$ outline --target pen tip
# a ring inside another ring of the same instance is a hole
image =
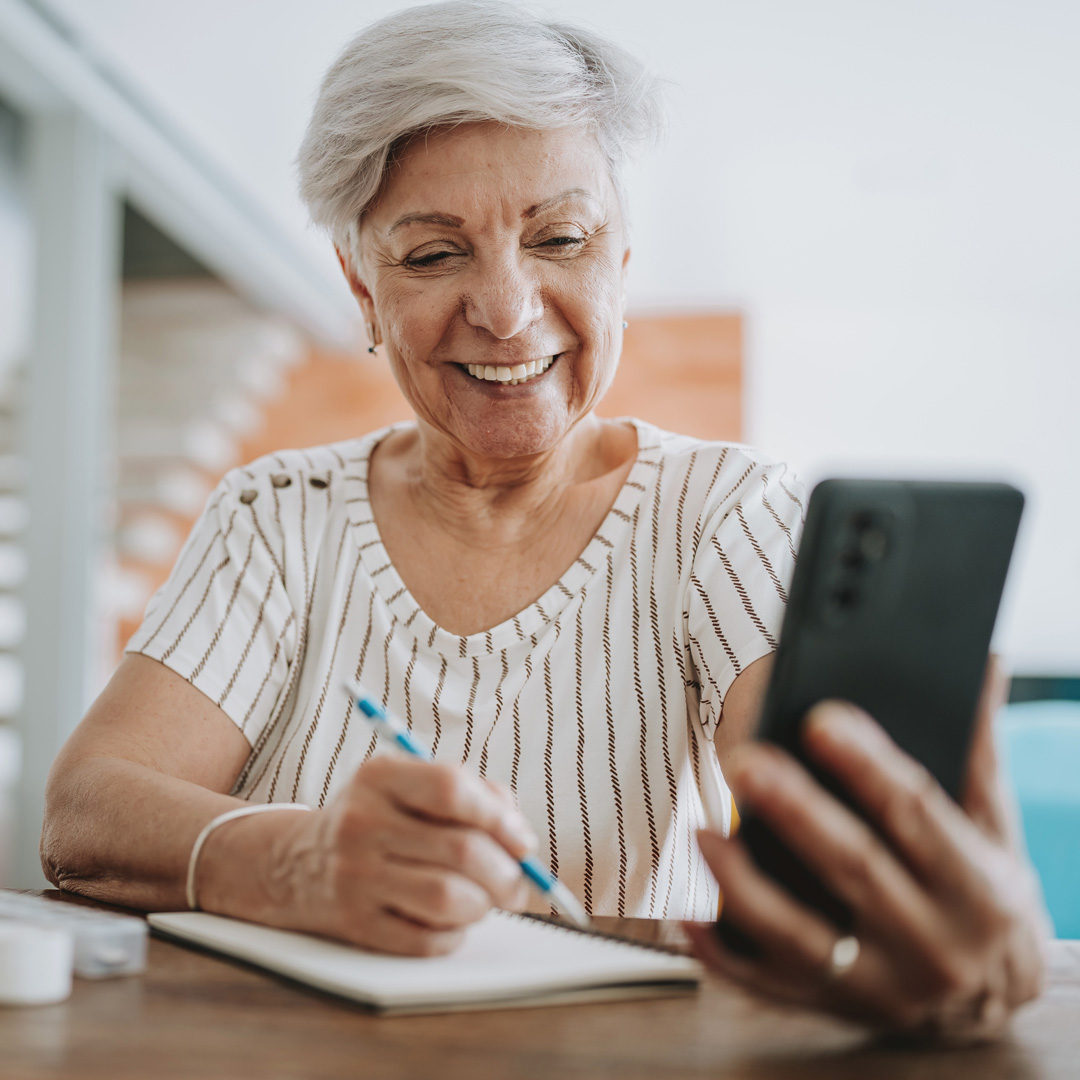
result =
[[[580,928],[587,929],[591,926],[591,921],[584,907],[576,897],[562,882],[556,881],[552,887],[551,896],[560,913],[569,919]]]

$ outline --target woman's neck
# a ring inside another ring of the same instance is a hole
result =
[[[418,428],[393,433],[373,451],[368,480],[372,511],[384,545],[405,586],[428,616],[449,632],[466,636],[498,625],[544,594],[579,556],[603,522],[637,458],[637,432],[630,424],[596,420],[579,433],[582,441],[566,447],[566,452],[527,462],[480,463],[425,444]]]

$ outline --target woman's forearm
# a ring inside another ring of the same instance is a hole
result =
[[[325,810],[251,814],[225,822],[209,834],[199,853],[195,882],[198,904],[204,910],[287,928],[310,931],[389,951],[425,955],[449,951],[460,941],[464,926],[482,917],[492,904],[515,909],[527,902],[527,892],[516,859],[533,846],[534,837],[506,794],[451,766],[386,758],[371,762]],[[49,784],[42,852],[47,875],[61,888],[93,898],[145,910],[182,909],[187,906],[185,885],[192,848],[206,823],[246,802],[121,758],[88,756],[61,762]]]
[[[223,812],[248,805],[245,801],[122,759],[95,757],[80,762],[50,781],[41,849],[45,874],[59,888],[96,899],[144,910],[179,910],[187,907],[186,881],[193,845],[204,826]],[[285,872],[297,862],[293,849],[296,819],[308,813],[299,806],[296,814],[255,815],[223,824],[208,837],[199,854],[196,881],[198,904],[204,909],[279,925],[293,925],[297,894],[295,874]]]
[[[137,654],[128,655],[57,757],[49,776],[41,850],[44,872],[58,887],[103,900],[144,909],[176,909],[186,906],[185,887],[189,857],[198,834],[214,817],[246,803],[229,795],[252,749],[236,723],[200,692],[161,663]],[[287,831],[285,822],[258,824],[243,819],[214,831],[199,858],[201,881],[205,862],[209,875],[204,888],[236,898],[241,914],[248,907],[260,908],[259,881],[273,874],[263,869],[275,847],[267,838]],[[216,868],[214,857],[222,845],[230,849]],[[296,819],[297,814],[270,814],[257,816]],[[251,836],[263,842],[260,847],[248,841]]]
[[[424,956],[448,951],[460,941],[465,926],[483,917],[492,905],[519,909],[527,899],[518,860],[536,840],[508,793],[454,766],[379,756],[362,766],[323,809],[251,814],[223,822],[207,835],[198,855],[194,884],[197,904],[205,910],[277,926],[306,930],[393,952]],[[204,695],[163,665],[140,655],[129,655],[56,759],[47,786],[41,857],[48,877],[62,889],[144,910],[181,909],[187,905],[186,882],[193,848],[204,827],[224,812],[249,805],[230,794],[252,749],[237,725]]]
[[[113,757],[88,757],[53,773],[46,792],[46,809],[41,845],[42,864],[47,877],[59,888],[105,901],[147,910],[177,909],[185,907],[185,881],[191,848],[202,827],[217,815],[243,804],[242,800],[154,770],[144,765]]]

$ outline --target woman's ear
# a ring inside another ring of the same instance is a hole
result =
[[[359,275],[351,257],[344,253],[341,248],[335,245],[335,252],[351,291],[361,307],[371,346],[380,345],[381,339],[375,314],[373,297],[370,291]]]

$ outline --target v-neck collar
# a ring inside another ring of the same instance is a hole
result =
[[[371,509],[368,484],[369,461],[376,446],[393,432],[411,425],[395,424],[365,436],[350,459],[344,480],[346,512],[356,531],[356,540],[364,569],[396,620],[420,643],[446,656],[466,657],[494,653],[538,635],[542,628],[557,619],[599,570],[633,520],[644,495],[656,482],[660,443],[657,431],[633,418],[626,418],[634,427],[639,442],[635,461],[615,500],[596,533],[566,571],[544,594],[513,616],[490,629],[467,635],[453,634],[439,626],[415,601],[388,556]]]

